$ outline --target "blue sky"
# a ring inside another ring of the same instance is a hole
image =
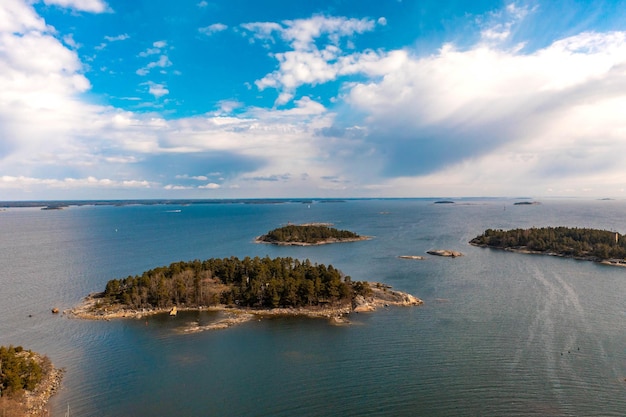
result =
[[[331,197],[524,196],[624,197],[626,182],[626,1],[350,0],[305,1],[113,0],[3,0],[0,4],[0,200],[27,199]]]

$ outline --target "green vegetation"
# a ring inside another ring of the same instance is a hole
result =
[[[41,380],[43,375],[42,366],[36,358],[33,352],[25,350],[20,346],[15,347],[11,346],[8,347],[0,346],[0,395],[10,397],[14,395],[19,394],[24,390],[33,390]]]
[[[553,227],[543,227],[545,228],[517,229],[507,231],[488,229],[481,235],[471,240],[470,243],[475,245],[506,249],[526,250],[544,253],[552,253],[569,257],[592,258],[593,260],[626,259],[626,240],[623,236],[611,231],[583,228]]]
[[[122,304],[130,308],[164,308],[174,306],[200,307],[220,304],[262,308],[316,306],[321,305],[347,303],[357,294],[368,294],[369,287],[366,282],[352,282],[350,277],[331,266],[312,264],[309,260],[301,261],[291,258],[247,257],[242,260],[235,257],[221,259],[196,260],[188,262],[179,262],[147,271],[139,276],[130,276],[124,279],[115,279],[108,282],[104,294],[104,302]]]
[[[326,241],[333,240],[341,241],[342,240],[353,240],[362,238],[358,234],[345,230],[340,230],[323,225],[289,225],[272,230],[259,238],[260,241],[270,243],[295,243],[318,244]]]

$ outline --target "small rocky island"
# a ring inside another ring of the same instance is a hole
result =
[[[55,368],[47,357],[32,351],[24,349],[20,346],[0,346],[0,416],[31,416],[48,415],[46,407],[49,399],[58,389],[61,383],[63,370]]]
[[[319,245],[332,243],[360,241],[369,239],[369,237],[361,236],[353,232],[345,230],[340,230],[331,227],[327,224],[317,223],[316,224],[288,225],[270,231],[266,234],[256,238],[256,243],[269,243],[279,245],[293,245],[300,246]]]
[[[89,295],[80,306],[66,312],[67,316],[87,319],[140,318],[153,314],[178,312],[186,310],[208,310],[224,312],[223,317],[216,322],[204,327],[190,326],[189,332],[229,327],[255,317],[269,315],[302,315],[328,318],[338,323],[346,322],[345,315],[352,312],[371,311],[380,306],[395,305],[404,306],[421,305],[422,301],[409,294],[393,290],[386,284],[354,281],[331,265],[320,265],[288,257],[280,258],[232,258],[199,260],[187,262],[179,262],[145,272],[141,275],[108,281],[104,292]]]
[[[456,251],[444,249],[439,249],[435,250],[428,250],[427,253],[431,255],[438,256],[446,257],[450,257],[454,258],[463,256],[463,253]]]
[[[526,229],[498,230],[488,229],[482,234],[473,239],[469,243],[475,246],[494,248],[523,253],[552,255],[592,261],[613,265],[626,266],[626,239],[617,232],[587,228],[557,227],[543,227]]]

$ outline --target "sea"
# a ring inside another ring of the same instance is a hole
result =
[[[485,230],[553,226],[588,227],[626,233],[626,200],[545,199],[536,204],[516,205],[517,199],[464,198],[445,205],[433,199],[352,199],[337,201],[227,201],[175,204],[76,205],[60,210],[9,207],[0,211],[0,345],[18,345],[47,355],[57,367],[66,369],[61,388],[49,403],[51,416],[133,416],[626,416],[626,268],[550,256],[522,254],[471,246],[467,243]],[[76,306],[89,293],[102,291],[109,279],[122,278],[177,261],[229,257],[292,257],[335,266],[354,280],[379,281],[423,299],[423,307],[385,307],[371,313],[350,314],[350,326],[331,325],[327,320],[301,317],[263,318],[225,329],[185,335],[178,331],[192,322],[206,324],[221,317],[217,312],[180,312],[175,318],[166,315],[107,321],[88,321],[50,313],[55,307],[62,311]],[[254,238],[284,224],[322,222],[366,236],[371,240],[310,247],[288,247],[254,243]],[[465,254],[455,259],[425,254],[432,249],[451,249]],[[404,255],[424,256],[422,260],[398,258]]]

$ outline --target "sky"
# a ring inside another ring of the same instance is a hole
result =
[[[516,196],[626,198],[626,1],[539,0],[300,0],[1,0],[0,5],[0,200],[182,198],[292,198]]]

